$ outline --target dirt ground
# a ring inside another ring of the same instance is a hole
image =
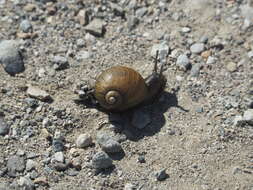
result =
[[[249,109],[248,99],[252,100],[253,69],[252,57],[248,55],[253,49],[252,26],[245,26],[245,19],[253,15],[253,9],[246,0],[212,0],[132,1],[125,0],[119,1],[46,1],[41,0],[7,1],[0,0],[0,41],[14,39],[19,42],[25,65],[25,71],[14,76],[9,75],[0,66],[0,109],[10,129],[9,133],[0,137],[0,184],[5,189],[41,189],[62,190],[68,189],[85,190],[133,189],[154,190],[253,190],[253,126],[248,123],[243,125],[234,125],[234,118]],[[124,113],[105,113],[75,102],[77,96],[74,92],[78,85],[94,81],[96,76],[106,69],[116,65],[130,66],[146,77],[152,72],[153,62],[150,52],[153,46],[165,42],[172,51],[163,73],[167,80],[166,86],[159,99],[145,107],[137,108]],[[92,158],[101,148],[95,138],[99,132],[106,132],[119,141],[124,153],[112,155],[114,167],[96,173],[90,165]],[[56,171],[49,162],[54,154],[52,140],[58,133],[64,138],[64,151],[65,163],[77,159],[81,164],[81,169],[68,168],[63,171]],[[106,31],[102,37],[90,35],[76,16],[81,9],[87,11],[90,22],[96,18],[103,20]],[[9,175],[7,163],[12,155],[18,155],[25,160],[26,168],[28,159],[35,161],[35,169],[29,171],[25,169],[14,176]],[[29,83],[49,93],[53,100],[52,102],[36,100],[36,108],[28,106],[26,87]],[[135,128],[131,120],[137,109],[145,109],[151,122],[142,129]],[[24,39],[18,35],[20,31],[20,22],[24,19],[29,20],[37,36]],[[91,135],[94,144],[87,148],[77,148],[75,143],[78,136],[83,133]],[[68,67],[61,69],[54,69],[52,62],[53,57],[59,55],[67,59]],[[191,67],[184,70],[176,63],[180,54],[187,54]],[[203,37],[207,38],[202,53],[192,53],[191,45],[201,41]],[[158,181],[154,173],[166,169],[167,179]],[[32,186],[21,185],[19,180],[22,176],[31,179]],[[139,20],[133,27],[129,27],[133,14]],[[194,64],[202,63],[196,76],[193,74]],[[77,58],[78,53],[84,51],[89,54],[88,58]],[[137,162],[140,155],[145,157],[145,163]],[[31,12],[26,6],[31,3],[35,7]],[[145,15],[137,11],[146,7]],[[213,64],[207,61],[210,56],[215,60]],[[84,46],[78,45],[78,41],[84,40]],[[51,7],[55,7],[55,12],[50,13]],[[49,120],[49,124],[45,125],[45,117]],[[113,4],[122,7],[113,9]],[[125,14],[118,17],[118,12]],[[236,68],[231,69],[231,63]]]

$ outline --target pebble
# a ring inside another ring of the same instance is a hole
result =
[[[138,158],[138,162],[141,163],[145,163],[146,162],[145,157],[144,155],[139,155]]]
[[[64,144],[62,140],[58,139],[54,139],[52,144],[53,148],[53,149],[55,152],[59,152],[64,150]]]
[[[247,55],[248,55],[249,58],[253,58],[253,50],[251,51],[249,51]]]
[[[136,190],[137,189],[136,186],[130,183],[126,183],[124,187],[124,190]]]
[[[131,31],[138,25],[139,21],[139,20],[136,16],[130,15],[129,17],[128,15],[127,21],[127,25],[128,31]]]
[[[101,146],[102,150],[106,152],[107,153],[115,153],[122,152],[122,148],[120,144],[107,134],[102,132],[97,134],[97,138],[96,138],[99,145]]]
[[[204,43],[194,43],[192,46],[191,44],[190,51],[195,54],[199,54],[204,51],[205,48]]]
[[[24,7],[24,11],[31,12],[32,12],[36,9],[36,5],[31,3],[27,3]]]
[[[84,148],[92,145],[93,141],[92,143],[92,137],[90,135],[86,134],[81,134],[77,137],[76,142],[76,144],[78,148]]]
[[[138,18],[143,17],[148,11],[147,7],[142,7],[138,9],[137,9],[135,13]]]
[[[190,61],[187,55],[183,54],[182,54],[180,55],[179,55],[177,59],[176,64],[179,68],[180,69],[184,71],[188,70],[190,67],[191,66]]]
[[[206,63],[209,64],[214,64],[216,62],[216,58],[212,56],[209,56],[207,59]]]
[[[134,112],[133,117],[131,123],[132,121],[132,125],[139,129],[143,129],[144,128],[151,123],[151,118],[149,113],[141,109],[136,109]]]
[[[104,152],[100,151],[102,152],[98,152],[93,156],[92,161],[92,166],[96,169],[104,169],[112,167],[113,165],[112,159]]]
[[[68,68],[69,66],[67,58],[63,56],[57,55],[53,57],[51,61],[52,61],[53,64],[54,62],[54,69],[57,70],[63,70]]]
[[[194,65],[192,66],[190,75],[193,77],[198,77],[199,75],[200,70],[202,67],[202,63],[194,63],[196,64],[192,64]]]
[[[43,186],[48,186],[48,181],[46,177],[42,176],[41,177],[37,177],[35,180],[34,178],[34,182],[33,180],[34,184],[37,184]]]
[[[164,61],[165,60],[167,55],[169,51],[169,46],[168,46],[166,41],[163,41],[163,42],[159,44],[155,44],[152,46],[150,55],[155,58],[156,56],[157,51],[159,51],[159,53],[158,58],[162,60],[160,61]]]
[[[165,169],[163,169],[161,170],[156,172],[155,175],[155,176],[158,181],[162,181],[168,178],[169,177],[168,174],[167,174]]]
[[[78,39],[76,43],[78,48],[81,48],[85,46],[85,41],[84,40],[80,38],[81,39]]]
[[[88,12],[85,10],[83,9],[79,11],[77,17],[78,20],[81,25],[84,26],[88,24],[89,22]]]
[[[226,69],[230,72],[235,72],[237,69],[237,64],[233,62],[231,62],[226,65]]]
[[[54,162],[55,161],[63,163],[65,160],[65,158],[63,152],[56,152],[53,156],[51,161]]]
[[[85,28],[86,31],[93,35],[97,37],[102,37],[104,35],[105,29],[103,20],[95,18],[95,19],[90,22]]]
[[[253,125],[253,109],[249,109],[245,111],[243,115],[243,120],[247,122],[248,124]]]
[[[32,25],[29,20],[22,20],[20,24],[20,28],[22,32],[29,33],[27,32],[32,32],[33,27],[32,26]]]
[[[4,135],[3,136],[8,134],[9,132],[9,127],[5,121],[3,117],[0,116],[0,135]]]
[[[4,40],[0,42],[0,64],[2,64],[4,68],[5,71],[12,76],[25,70],[24,63],[16,41],[12,40]]]
[[[207,36],[203,36],[200,38],[200,42],[206,44],[208,41],[208,37]]]
[[[84,60],[89,59],[92,55],[89,51],[83,50],[79,52],[78,53],[76,56],[77,61],[80,61]]]
[[[43,101],[49,100],[51,98],[49,94],[45,91],[37,87],[29,85],[27,90],[27,94],[32,97],[40,100]]]
[[[191,28],[189,27],[184,27],[180,30],[184,33],[188,33],[191,32]]]
[[[58,162],[54,162],[52,165],[55,170],[58,171],[66,171],[64,170],[68,169],[68,165],[65,163]]]
[[[26,190],[34,190],[35,188],[35,186],[32,180],[27,177],[20,177],[20,180],[19,178],[18,183],[19,189]]]
[[[30,159],[29,158],[26,162],[26,169],[27,171],[31,171],[31,170],[35,169],[35,168],[37,164],[36,162]]]
[[[9,176],[14,177],[16,176],[16,172],[23,172],[25,168],[25,161],[23,157],[18,156],[14,155],[14,156],[9,157],[7,162],[8,174]]]

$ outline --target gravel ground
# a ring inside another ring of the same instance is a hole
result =
[[[0,190],[18,189],[33,190],[65,190],[69,189],[106,190],[115,189],[132,190],[136,189],[149,190],[187,189],[206,190],[253,190],[253,184],[253,16],[253,1],[239,0],[110,0],[0,0]],[[76,103],[78,96],[75,92],[94,82],[97,75],[111,66],[122,65],[133,68],[146,78],[151,72],[153,67],[153,56],[158,49],[159,53],[171,51],[165,65],[164,75],[167,79],[165,90],[154,103],[136,108],[123,113],[106,113],[88,105]]]

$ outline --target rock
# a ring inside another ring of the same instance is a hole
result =
[[[184,33],[188,33],[191,32],[191,28],[189,27],[184,27],[180,30]]]
[[[35,168],[37,164],[36,162],[30,159],[28,159],[26,163],[26,169],[27,171],[31,171],[31,170],[35,169]]]
[[[85,46],[85,41],[83,39],[79,38],[76,43],[78,48],[81,48]]]
[[[7,135],[9,132],[9,127],[5,121],[3,117],[0,116],[0,135]]]
[[[104,22],[101,20],[96,18],[90,22],[85,28],[86,31],[93,35],[97,37],[102,37],[104,35],[105,31]]]
[[[207,59],[206,63],[209,64],[214,64],[216,62],[216,58],[212,57],[214,56],[209,56]]]
[[[207,36],[203,36],[200,38],[200,42],[206,44],[208,41],[208,37]]]
[[[15,155],[10,157],[9,158],[7,162],[8,174],[8,175],[12,177],[15,177],[17,172],[23,172],[25,168],[25,161],[23,157],[17,156]]]
[[[136,186],[130,183],[126,183],[124,187],[124,190],[136,190],[137,189]]]
[[[23,9],[25,10],[23,11],[32,12],[35,10],[36,10],[36,5],[31,3],[27,3],[24,7]]]
[[[33,180],[34,184],[37,184],[43,186],[48,186],[49,185],[48,182],[47,178],[42,176],[41,177],[37,177],[35,180],[34,178],[34,182]]]
[[[139,20],[136,16],[130,15],[129,17],[128,15],[127,21],[127,25],[128,31],[131,31],[138,25],[139,21]]]
[[[85,10],[83,9],[79,11],[77,17],[78,20],[81,25],[84,26],[88,24],[89,22],[88,12]]]
[[[0,42],[0,64],[2,64],[4,68],[5,71],[12,76],[16,75],[15,74],[23,72],[25,69],[22,56],[17,45],[16,41],[12,40],[4,40]]]
[[[120,6],[118,4],[114,3],[113,4],[111,1],[110,6],[115,16],[119,16],[123,18],[125,17],[125,13],[124,9]]]
[[[52,60],[51,60],[53,64],[54,62],[54,69],[57,70],[63,70],[68,68],[69,66],[68,61],[66,57],[57,55],[58,56],[54,56]]]
[[[135,109],[132,120],[132,125],[139,129],[143,129],[144,128],[149,124],[151,123],[151,121],[150,114],[147,112],[141,109],[137,109],[136,111]]]
[[[106,152],[107,153],[115,153],[122,152],[122,148],[120,144],[121,143],[119,143],[113,139],[108,135],[104,133],[99,133],[97,136],[97,141],[100,146],[101,146],[102,150]]]
[[[158,57],[161,61],[161,62],[166,61],[166,58],[168,54],[169,50],[169,46],[168,46],[166,41],[163,42],[159,44],[154,44],[151,49],[151,56],[155,58],[156,56],[157,51],[159,52]]]
[[[88,51],[83,50],[79,52],[78,53],[76,56],[77,61],[81,61],[87,59],[88,59],[93,55]]]
[[[251,52],[250,50],[247,54],[249,58],[253,58],[253,49]]]
[[[196,64],[192,64],[194,65],[192,66],[190,75],[193,77],[198,77],[199,75],[200,69],[202,68],[202,64],[200,63],[194,63]]]
[[[168,174],[167,174],[165,169],[163,169],[161,170],[156,172],[155,175],[155,176],[158,181],[162,181],[169,177]]]
[[[25,33],[32,32],[32,28],[33,30],[32,25],[29,20],[23,20],[22,22],[21,20],[20,27],[21,31]]]
[[[246,122],[242,119],[244,118],[240,115],[239,115],[235,116],[235,117],[233,122],[235,126],[241,126]]]
[[[0,190],[11,190],[10,185],[8,183],[4,182],[0,182]]]
[[[143,155],[139,155],[138,158],[138,162],[141,163],[145,163],[146,161],[145,160],[145,156]]]
[[[101,151],[101,152],[96,153],[93,157],[92,160],[92,166],[96,169],[104,169],[109,168],[113,166],[112,160],[106,153]]]
[[[59,171],[64,171],[68,169],[68,165],[65,163],[58,162],[54,162],[52,165],[55,170],[61,172]]]
[[[226,69],[230,72],[235,72],[237,69],[237,64],[233,62],[231,62],[226,65]]]
[[[53,155],[52,160],[53,163],[55,161],[63,163],[65,160],[63,152],[57,152]]]
[[[32,180],[27,177],[20,177],[20,180],[19,178],[18,183],[19,189],[26,190],[34,190],[35,188],[35,187],[34,183],[31,181]]]
[[[55,152],[59,152],[64,150],[64,144],[62,140],[58,139],[54,139],[52,144],[53,148],[53,149]]]
[[[201,58],[202,56],[206,61],[210,55],[211,57],[211,51],[209,50],[205,50],[207,51],[203,51],[201,54]]]
[[[90,135],[86,134],[80,134],[76,140],[76,144],[78,148],[84,148],[92,145],[93,141],[92,143],[92,139]]]
[[[185,71],[189,69],[191,65],[190,62],[189,58],[186,56],[188,55],[182,54],[180,55],[179,55],[177,59],[176,64],[179,68],[180,69]]]
[[[139,18],[144,16],[148,11],[147,7],[142,7],[138,9],[137,9],[135,14],[137,14],[135,15]]]
[[[27,90],[27,94],[32,97],[43,101],[46,101],[51,99],[50,95],[45,91],[40,89],[40,88],[29,85]]]
[[[199,54],[204,51],[205,48],[204,43],[196,43],[192,45],[191,44],[190,51],[195,54]]]
[[[253,109],[249,109],[245,111],[243,115],[243,120],[247,122],[248,124],[253,125]]]

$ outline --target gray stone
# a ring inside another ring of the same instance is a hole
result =
[[[192,64],[194,65],[192,66],[190,75],[193,77],[198,77],[199,75],[200,70],[202,66],[202,64],[200,63],[194,63],[196,64]]]
[[[112,167],[113,165],[112,159],[104,152],[103,153],[102,151],[97,153],[93,156],[92,161],[92,166],[96,169],[104,169]]]
[[[248,124],[253,125],[253,109],[249,109],[245,111],[243,115],[243,120],[247,122]]]
[[[249,58],[253,58],[253,50],[248,52],[248,56]]]
[[[123,8],[117,4],[115,3],[110,3],[110,6],[112,10],[113,11],[115,16],[119,16],[124,17],[125,16],[125,12]]]
[[[128,15],[127,22],[127,27],[129,31],[131,31],[138,25],[139,21],[139,20],[136,16],[130,15],[129,17]]]
[[[81,48],[85,46],[85,41],[84,40],[80,38],[81,39],[78,39],[76,43],[78,48]]]
[[[0,116],[0,135],[7,135],[9,132],[9,127],[5,121],[3,117]]]
[[[158,53],[159,51],[158,57],[162,62],[165,61],[166,61],[166,57],[168,54],[169,50],[169,46],[168,46],[166,41],[161,42],[163,43],[158,44],[154,44],[151,49],[151,53],[150,53],[152,57],[155,57],[158,50]]]
[[[205,48],[204,43],[196,43],[192,45],[191,44],[190,51],[195,54],[199,54],[204,51]]]
[[[105,133],[99,133],[97,136],[97,141],[100,146],[101,146],[102,150],[108,153],[114,153],[121,152],[122,150],[122,148],[120,144],[111,137]]]
[[[9,157],[9,158],[7,162],[8,173],[11,177],[15,177],[16,176],[16,172],[23,172],[25,168],[25,161],[23,157],[17,156],[16,155]]]
[[[19,189],[26,190],[34,190],[35,188],[35,186],[31,179],[30,179],[27,177],[20,177],[20,180],[19,178],[18,183]]]
[[[20,29],[24,32],[26,33],[31,32],[32,32],[32,25],[29,20],[25,20],[21,21],[20,25]]]
[[[132,125],[139,129],[143,129],[144,128],[149,124],[151,123],[151,118],[149,113],[141,109],[137,109],[136,111],[135,109],[132,120]]]
[[[239,115],[235,116],[235,117],[233,122],[235,126],[241,126],[246,122],[242,119],[244,118],[240,115]]]
[[[65,160],[63,152],[57,152],[53,155],[52,160],[53,163],[55,161],[63,163]]]
[[[35,169],[35,168],[37,164],[36,162],[30,159],[28,159],[26,163],[26,169],[27,171],[31,171],[31,170]]]
[[[52,165],[55,170],[58,171],[64,171],[68,169],[68,164],[59,162],[54,162]]]
[[[142,17],[146,14],[148,10],[147,7],[142,7],[138,9],[137,9],[135,14],[136,14],[137,17]]]
[[[55,152],[59,152],[64,150],[64,144],[62,140],[60,139],[54,139],[52,144],[53,148],[53,149]]]
[[[206,62],[208,64],[214,64],[216,62],[216,58],[212,56],[209,56]]]
[[[69,67],[68,61],[66,57],[58,55],[57,55],[53,57],[51,61],[52,61],[53,64],[54,62],[54,69],[57,70],[63,70]]]
[[[205,45],[208,41],[208,37],[206,36],[202,36],[200,39],[201,44],[202,43],[205,43]]]
[[[92,137],[90,135],[86,134],[81,134],[77,137],[76,142],[76,144],[78,148],[84,148],[92,145],[93,141],[92,143]]]
[[[27,94],[32,97],[40,100],[45,101],[50,99],[50,95],[45,91],[37,87],[36,87],[29,85],[27,90]]]
[[[78,52],[78,54],[76,56],[77,61],[81,61],[87,59],[88,59],[93,55],[88,51],[83,50],[83,51]]]
[[[6,72],[12,76],[25,70],[23,59],[21,54],[17,45],[17,42],[13,40],[4,40],[0,42],[0,64],[2,64]]]
[[[155,175],[155,176],[158,181],[162,181],[169,177],[168,174],[167,174],[165,169],[163,169],[161,170],[156,172]]]
[[[98,37],[102,37],[104,35],[105,29],[103,20],[95,18],[95,19],[90,22],[85,28],[86,31],[93,35]]]
[[[188,57],[186,56],[188,55],[183,54],[181,55],[179,55],[177,59],[176,64],[180,69],[185,71],[189,69],[190,67],[190,61]]]

